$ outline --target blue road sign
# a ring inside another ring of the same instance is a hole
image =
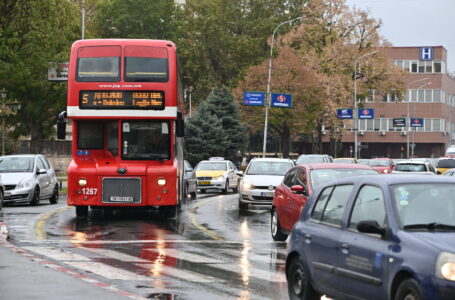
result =
[[[411,127],[423,127],[424,123],[424,119],[422,118],[412,118],[410,119],[411,123]]]
[[[359,119],[374,119],[374,109],[368,108],[360,108],[362,109],[358,109],[358,115]]]
[[[244,92],[244,96],[243,103],[244,105],[257,106],[262,106],[264,105],[265,93],[263,92]]]
[[[420,60],[433,60],[433,48],[431,47],[424,47],[420,48]]]
[[[352,119],[353,117],[353,109],[337,109],[337,118],[340,119]]]
[[[292,105],[292,95],[290,94],[284,94],[272,93],[271,102],[271,107],[275,107],[290,108]]]

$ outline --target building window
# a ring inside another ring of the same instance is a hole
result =
[[[436,62],[435,60],[434,65],[434,72],[437,73],[441,73],[441,62]]]

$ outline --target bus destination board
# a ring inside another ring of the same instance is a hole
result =
[[[164,110],[165,106],[164,97],[164,91],[98,91],[81,91],[80,94],[79,105],[80,109],[127,109],[150,110]]]

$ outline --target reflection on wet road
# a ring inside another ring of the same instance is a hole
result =
[[[269,207],[255,207],[247,213],[239,215],[237,194],[225,195],[205,194],[183,206],[182,211],[176,219],[168,220],[160,218],[158,211],[131,210],[127,211],[116,211],[113,216],[107,217],[103,216],[102,211],[93,210],[87,220],[75,219],[73,209],[61,211],[49,217],[44,227],[46,238],[38,241],[20,241],[23,247],[30,251],[47,257],[52,260],[124,290],[149,299],[214,299],[287,299],[287,287],[284,271],[284,265],[286,253],[286,243],[273,242],[270,233],[270,214]]]

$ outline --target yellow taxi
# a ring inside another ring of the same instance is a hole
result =
[[[195,169],[197,180],[197,187],[200,191],[200,193],[205,193],[207,190],[214,189],[227,193],[229,189],[233,189],[234,193],[237,193],[239,189],[239,183],[242,172],[237,170],[237,169],[233,163],[220,157],[215,157],[199,162]]]
[[[438,176],[440,174],[446,173],[445,172],[448,170],[452,168],[455,168],[455,158],[440,158],[437,163],[436,168]]]

